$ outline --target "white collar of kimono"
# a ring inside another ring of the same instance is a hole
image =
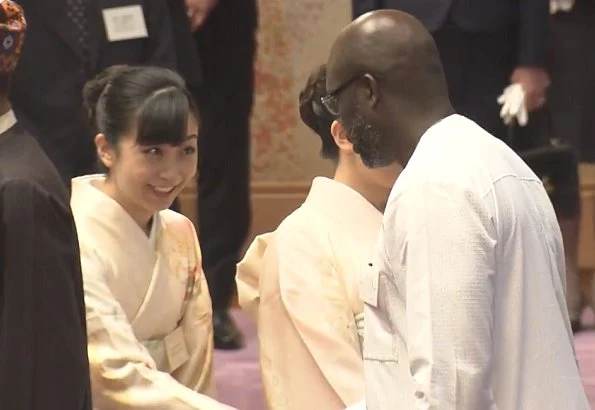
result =
[[[7,131],[14,126],[17,122],[17,120],[13,111],[11,110],[0,116],[0,133],[3,133]]]
[[[105,174],[93,174],[74,178],[72,181],[72,187],[71,204],[76,217],[76,213],[83,210],[88,215],[99,221],[109,221],[117,223],[122,230],[127,231],[138,239],[143,238],[150,246],[154,251],[157,245],[156,240],[161,222],[158,212],[153,217],[151,231],[148,237],[144,231],[124,209],[119,203],[94,186],[92,182],[105,180]]]
[[[379,225],[383,214],[358,192],[344,184],[325,177],[316,177],[313,181],[310,191],[304,205],[306,206],[313,205],[318,209],[322,209],[331,217],[340,223],[361,221],[367,223],[377,220]]]

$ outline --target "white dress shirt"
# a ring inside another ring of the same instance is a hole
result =
[[[385,212],[375,265],[362,278],[361,291],[365,304],[365,329],[364,354],[368,410],[416,409],[467,410],[589,410],[577,366],[565,300],[565,268],[562,238],[553,208],[540,180],[512,150],[471,121],[459,115],[452,115],[430,128],[422,137],[412,157],[393,188]]]

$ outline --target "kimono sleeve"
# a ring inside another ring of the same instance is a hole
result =
[[[190,299],[187,304],[181,323],[189,356],[189,360],[172,374],[176,379],[195,390],[212,397],[216,395],[213,372],[214,341],[212,319],[212,304],[206,279],[202,267],[202,260],[200,247],[194,226],[190,220],[184,219],[185,239],[188,245],[189,257],[189,274],[194,274],[196,278],[195,286]]]
[[[357,334],[354,314],[337,277],[340,273],[335,270],[330,259],[323,249],[324,245],[315,243],[312,236],[296,229],[291,231],[277,230],[273,250],[278,272],[281,298],[288,314],[295,328],[326,381],[346,406],[361,400],[365,395],[365,388],[362,359]]]
[[[105,274],[109,267],[105,260],[92,250],[83,248],[81,257],[84,279],[88,334],[89,343],[88,348],[94,404],[97,408],[106,408],[156,410],[188,410],[192,409],[209,410],[221,410],[230,408],[181,384],[169,374],[157,370],[155,363],[147,350],[136,338],[127,317],[105,281]]]
[[[1,218],[2,265],[0,284],[0,407],[4,409],[64,409],[69,408],[90,409],[90,389],[87,356],[82,284],[78,246],[74,223],[67,201],[63,204],[39,187],[25,181],[13,181],[2,186],[0,193]]]
[[[237,265],[236,280],[239,304],[244,311],[256,322],[258,322],[258,310],[260,299],[259,276],[264,267],[263,259],[268,247],[269,242],[272,240],[274,233],[266,233],[256,237],[249,247],[242,261]]]

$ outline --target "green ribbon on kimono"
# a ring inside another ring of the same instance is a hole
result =
[[[166,353],[165,344],[164,338],[155,338],[147,340],[141,342],[145,347],[155,362],[159,371],[169,372],[169,366]]]
[[[360,346],[363,352],[364,327],[364,312],[360,313],[355,315],[355,322],[359,340]]]

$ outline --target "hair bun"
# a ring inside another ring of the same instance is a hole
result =
[[[130,71],[132,67],[125,65],[114,65],[104,70],[91,80],[87,81],[83,89],[83,106],[88,120],[93,126],[95,123],[97,105],[99,102],[100,98],[112,81],[122,73]]]
[[[331,122],[336,118],[329,112],[323,104],[322,99],[326,94],[326,65],[323,64],[313,71],[308,78],[305,88],[300,92],[299,99],[299,110],[302,121],[318,134],[329,131],[325,129],[320,129],[321,123],[325,125],[330,121]]]

